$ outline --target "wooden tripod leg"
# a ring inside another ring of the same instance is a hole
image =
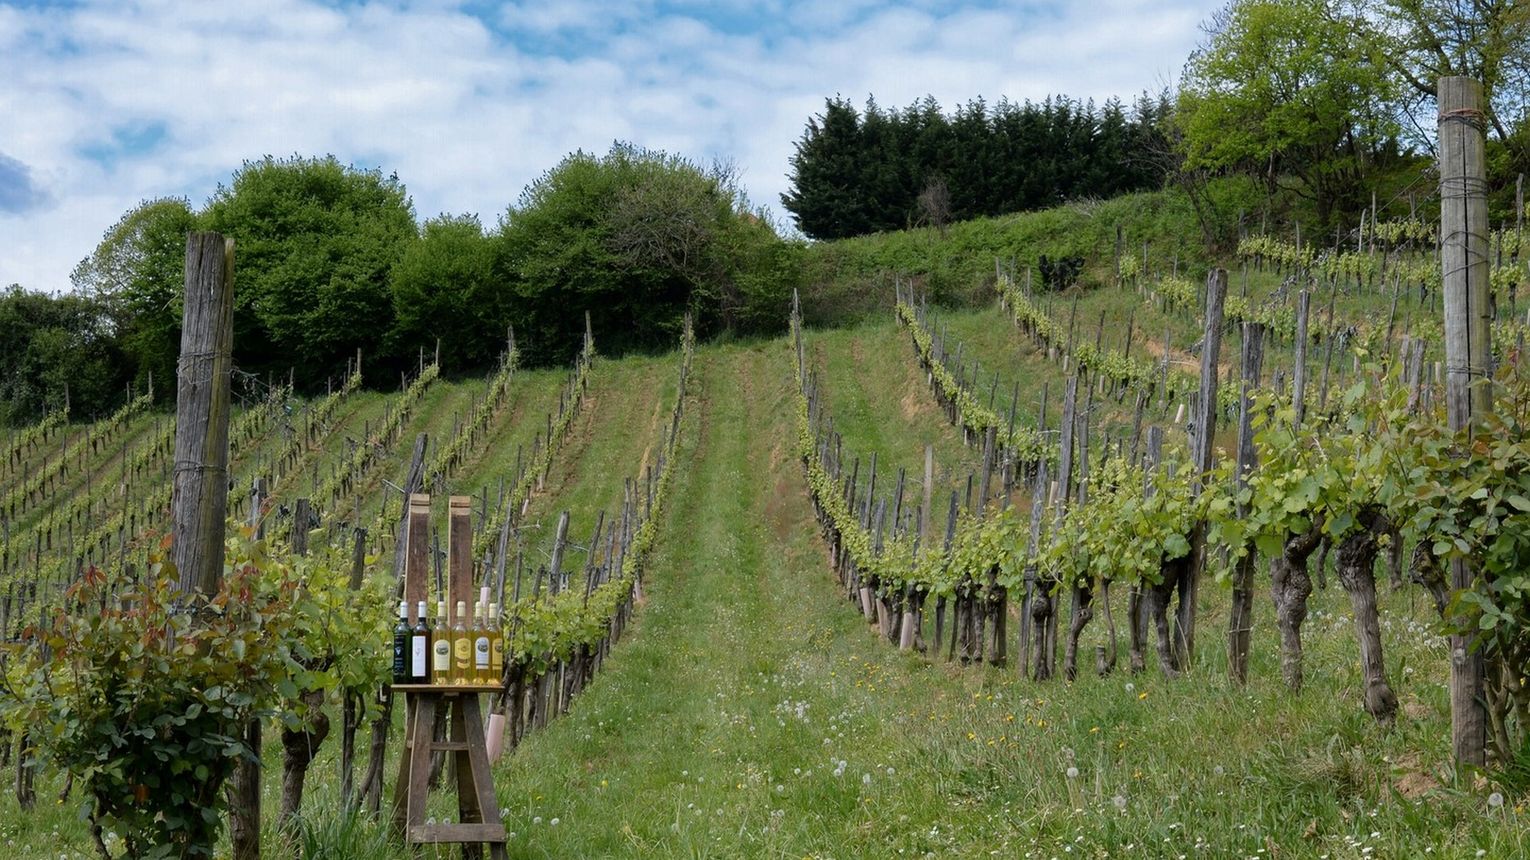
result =
[[[405,752],[410,762],[407,785],[407,818],[405,830],[406,835],[415,827],[424,824],[429,790],[429,778],[431,766],[433,728],[438,699],[435,695],[411,696],[415,701],[415,712],[409,735],[410,748]]]
[[[487,755],[480,701],[478,695],[468,695],[460,698],[453,710],[452,728],[454,740],[466,741],[466,750],[457,752],[458,795],[462,821],[502,825],[498,803],[494,789],[490,764]],[[504,860],[508,856],[503,841],[489,843],[492,860]],[[469,856],[465,849],[464,856]]]
[[[467,749],[459,748],[453,752],[459,811],[459,822],[463,824],[477,824],[483,822],[482,807],[474,784],[471,758]],[[476,695],[463,695],[452,700],[449,737],[453,743],[468,747],[465,714],[467,701],[476,701]],[[482,860],[481,847],[478,843],[463,843],[461,856],[466,860]]]
[[[399,758],[398,776],[395,782],[395,790],[391,804],[391,822],[393,831],[401,837],[407,837],[407,807],[408,789],[411,779],[411,751],[417,710],[415,696],[405,695],[406,710],[405,715],[404,746]]]

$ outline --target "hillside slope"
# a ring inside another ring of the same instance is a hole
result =
[[[638,625],[569,716],[530,738],[498,770],[497,785],[514,837],[511,856],[822,857],[963,856],[1448,856],[1522,856],[1530,847],[1530,830],[1515,810],[1482,810],[1479,800],[1439,791],[1438,770],[1447,759],[1448,713],[1443,685],[1414,678],[1443,678],[1443,645],[1421,622],[1427,610],[1412,591],[1384,595],[1387,645],[1405,710],[1392,730],[1378,728],[1355,705],[1358,676],[1345,597],[1336,587],[1313,596],[1309,690],[1293,699],[1281,687],[1267,597],[1257,605],[1252,683],[1242,691],[1228,687],[1221,644],[1211,640],[1191,677],[1169,684],[1155,672],[1036,685],[1007,668],[960,668],[893,651],[874,636],[834,587],[794,453],[789,349],[778,341],[701,350],[694,417]],[[1209,631],[1225,626],[1225,595],[1210,587],[1203,617]]]

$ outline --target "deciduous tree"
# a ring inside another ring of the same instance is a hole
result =
[[[1210,21],[1207,41],[1191,55],[1179,94],[1176,118],[1183,133],[1183,152],[1187,168],[1241,169],[1262,174],[1271,191],[1284,184],[1314,201],[1320,219],[1327,222],[1334,209],[1358,195],[1372,166],[1395,138],[1396,85],[1387,70],[1387,59],[1374,41],[1358,37],[1366,22],[1345,14],[1329,0],[1235,0]]]

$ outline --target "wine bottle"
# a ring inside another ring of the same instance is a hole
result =
[[[472,648],[472,639],[467,622],[467,603],[459,600],[456,604],[455,620],[452,629],[453,663],[451,679],[453,684],[462,685],[473,683],[474,678]]]
[[[498,679],[491,678],[491,643],[488,624],[488,596],[489,588],[481,587],[473,631],[474,645],[474,672],[476,684],[491,684]]]
[[[445,600],[437,601],[436,619],[432,633],[432,664],[431,683],[441,685],[450,683],[452,647]]]
[[[409,655],[411,631],[408,621],[408,610],[406,601],[400,601],[399,608],[399,619],[393,631],[393,684],[405,684],[410,682],[410,674]]]
[[[490,669],[491,683],[499,683],[503,680],[504,658],[504,641],[503,630],[500,618],[499,604],[491,601],[489,612],[489,627],[491,658]]]
[[[410,669],[411,683],[429,684],[429,645],[430,631],[427,618],[426,602],[422,600],[417,603],[417,620],[411,636],[411,665]]]

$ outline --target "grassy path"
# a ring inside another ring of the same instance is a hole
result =
[[[559,513],[570,512],[568,539],[572,545],[563,570],[578,571],[585,561],[587,546],[598,516],[604,512],[604,534],[608,532],[620,509],[625,478],[643,479],[641,469],[658,443],[662,426],[674,401],[677,354],[658,357],[632,357],[616,361],[597,357],[585,401],[553,459],[550,472],[542,490],[534,495],[523,525],[531,570],[550,561]]]
[[[860,456],[862,469],[859,480],[864,486],[871,453],[878,455],[879,482],[890,487],[899,467],[906,469],[910,500],[917,497],[923,482],[924,445],[935,445],[935,494],[938,499],[954,489],[963,490],[968,476],[981,468],[981,447],[963,445],[960,431],[952,427],[931,394],[906,330],[890,319],[884,318],[847,329],[808,332],[806,340],[810,367],[819,374],[836,430],[842,435],[850,456]]]
[[[791,447],[786,354],[777,343],[709,352],[698,362],[698,403],[684,443],[685,464],[675,485],[661,546],[651,565],[649,599],[636,634],[620,646],[606,673],[567,717],[532,738],[506,763],[497,781],[515,833],[513,856],[802,856],[805,851],[858,844],[864,852],[916,847],[903,838],[913,826],[884,831],[875,825],[887,816],[928,817],[901,787],[898,763],[901,729],[872,708],[877,660],[887,656],[831,595]]]

